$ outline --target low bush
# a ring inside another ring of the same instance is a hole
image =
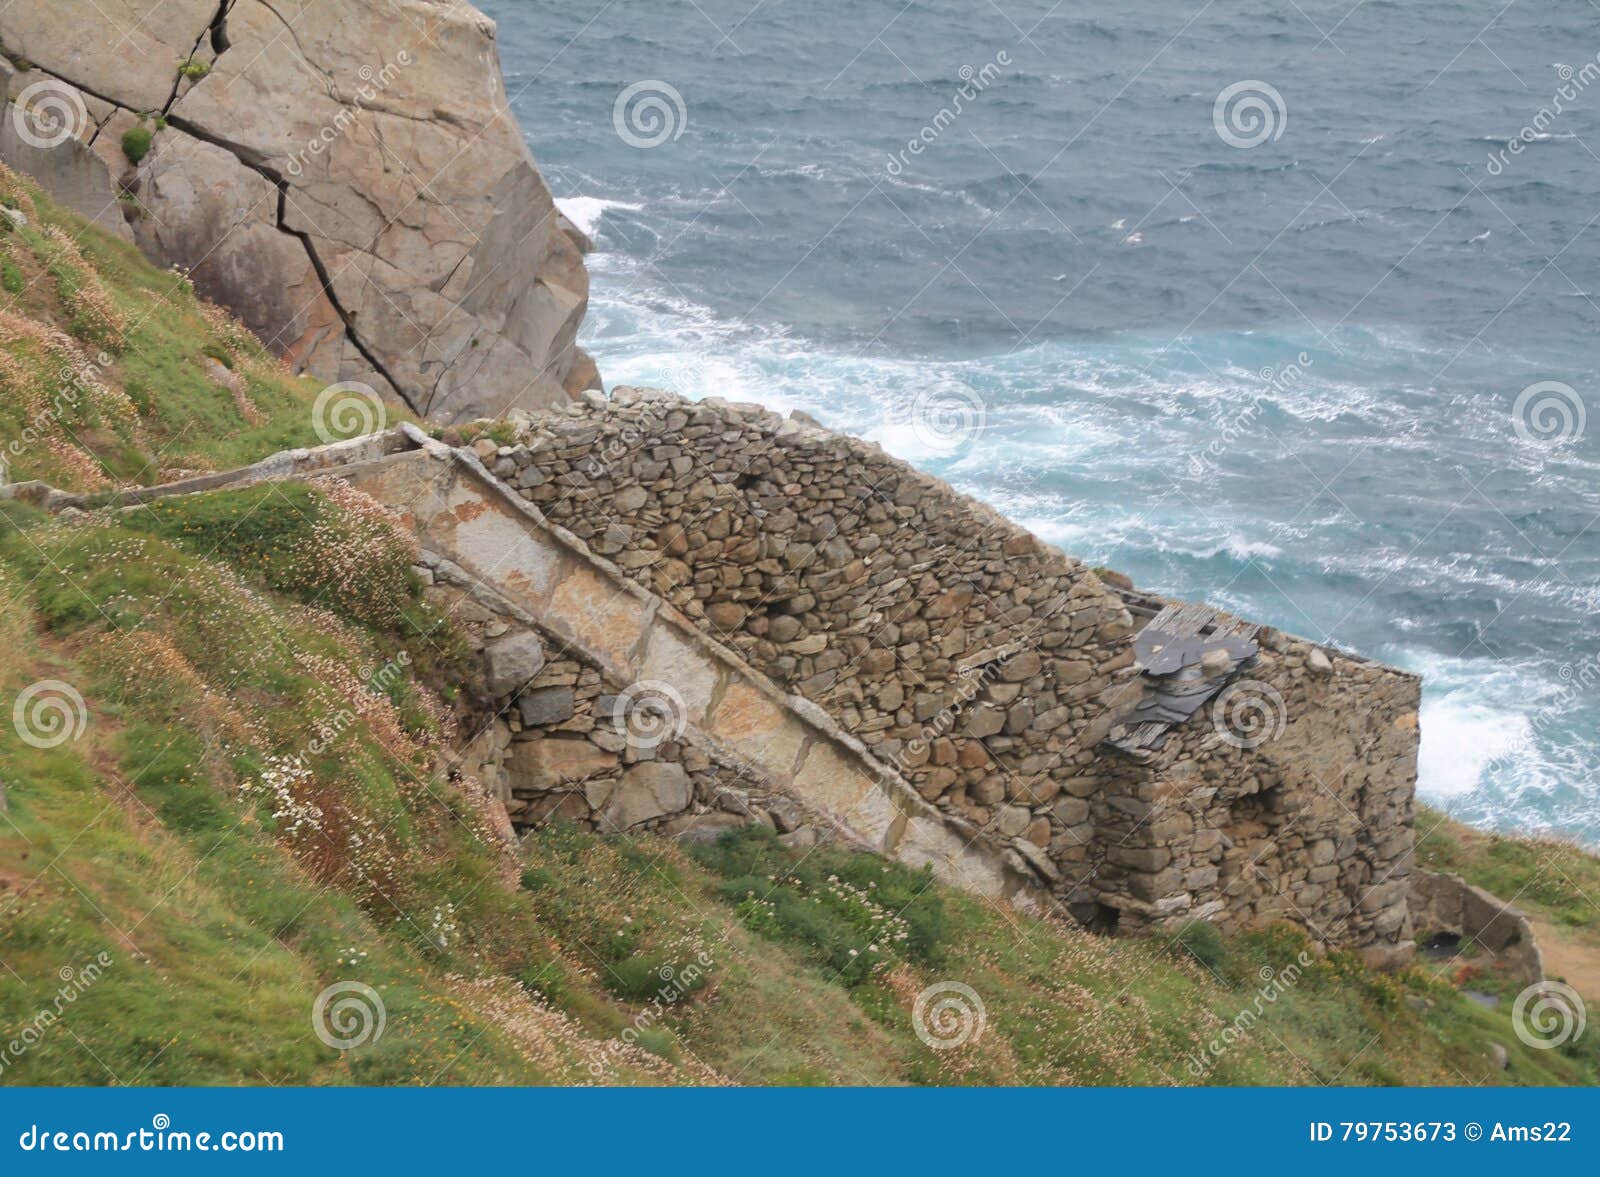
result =
[[[835,974],[841,983],[852,987],[890,968],[899,959],[937,965],[947,931],[943,902],[933,887],[931,874],[869,856],[824,847],[797,858],[769,830],[755,828],[727,833],[714,843],[692,851],[699,862],[723,878],[718,896],[734,906],[742,922],[761,935],[794,944]]]

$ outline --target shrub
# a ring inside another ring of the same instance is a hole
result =
[[[677,958],[668,952],[657,955],[634,955],[608,965],[602,976],[605,987],[618,997],[631,1002],[647,1002],[666,991],[683,996],[697,991],[705,986],[709,978],[702,973],[689,980],[674,980]]]
[[[1207,920],[1191,920],[1181,928],[1174,940],[1174,945],[1185,951],[1209,971],[1221,975],[1227,962],[1228,949],[1216,927]]]
[[[847,986],[856,986],[892,966],[898,958],[937,965],[948,930],[946,912],[928,874],[867,855],[823,848],[798,858],[780,844],[770,830],[757,828],[729,832],[712,845],[693,848],[699,862],[725,878],[718,895],[734,906],[741,922],[762,936],[795,944]]]
[[[637,1030],[636,1040],[639,1047],[652,1054],[675,1063],[678,1058],[675,1039],[668,1031],[654,1027]]]
[[[316,489],[297,484],[274,485],[161,500],[130,517],[130,525],[186,544],[203,553],[214,552],[239,568],[261,575],[269,586],[301,597],[360,623],[384,630],[400,629],[416,605],[417,586],[411,568],[416,556],[377,504],[342,484],[324,483]]]
[[[530,867],[522,871],[520,881],[522,888],[529,891],[537,891],[552,887],[556,884],[556,879],[552,872],[546,869],[537,867]]]
[[[153,138],[153,133],[148,127],[138,126],[127,130],[122,136],[121,145],[125,157],[134,165],[138,165],[149,152]]]

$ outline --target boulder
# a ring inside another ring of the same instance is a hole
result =
[[[448,422],[566,403],[570,388],[593,388],[599,380],[574,341],[589,297],[581,244],[567,229],[512,117],[499,70],[494,23],[468,4],[415,0],[352,0],[339,4],[237,0],[219,14],[217,0],[54,0],[0,7],[0,44],[9,58],[30,61],[89,95],[97,129],[100,106],[124,120],[152,111],[167,117],[130,183],[147,215],[137,239],[155,263],[203,268],[197,284],[235,311],[295,368],[327,381],[357,381],[399,395],[417,412]],[[70,147],[37,178],[66,192],[83,188]],[[206,67],[202,77],[180,78],[177,65],[193,59]],[[205,249],[227,237],[219,257]]]
[[[485,649],[486,672],[485,686],[490,698],[501,699],[525,685],[539,673],[545,662],[543,647],[537,635],[525,632],[511,635],[490,643]]]
[[[12,59],[24,59],[112,103],[136,111],[162,110],[170,100],[177,83],[177,64],[194,56],[218,10],[217,0],[53,0],[49,3],[10,4],[0,11],[0,40]]]
[[[53,134],[32,137],[32,142],[22,136],[18,125],[27,126],[28,115],[7,102],[0,106],[0,161],[34,178],[54,199],[116,236],[128,240],[132,239],[112,173],[102,158],[80,137],[69,137],[55,144]],[[59,83],[50,87],[48,94],[71,95],[76,102],[85,102],[82,95]],[[81,130],[91,134],[96,127],[91,121]]]
[[[617,756],[602,749],[585,739],[546,738],[514,743],[508,764],[513,794],[520,790],[547,791],[585,780],[616,768],[618,761]]]
[[[682,767],[674,763],[659,761],[646,761],[632,766],[627,770],[597,819],[599,828],[603,833],[620,833],[686,809],[692,801],[693,793],[691,782]]]
[[[742,828],[750,823],[749,819],[728,813],[707,813],[676,818],[667,824],[665,832],[683,841],[693,844],[711,844],[725,833]]]
[[[146,255],[187,269],[201,296],[228,307],[269,346],[298,368],[334,372],[341,359],[344,335],[343,320],[327,296],[304,242],[278,228],[278,187],[221,148],[185,135],[162,132],[137,174],[139,202],[148,211],[135,222],[134,237]]]

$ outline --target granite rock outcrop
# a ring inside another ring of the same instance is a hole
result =
[[[9,105],[0,155],[103,224],[126,223],[150,259],[190,271],[201,293],[230,309],[296,368],[325,381],[354,381],[400,397],[419,413],[445,422],[555,404],[596,381],[594,365],[574,342],[588,301],[583,238],[559,213],[510,112],[498,64],[494,23],[466,3],[427,0],[61,0],[48,4],[13,4],[0,11],[0,46]],[[85,168],[94,158],[105,166],[104,182]]]

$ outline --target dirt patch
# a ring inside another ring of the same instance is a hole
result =
[[[1534,920],[1535,935],[1543,956],[1547,977],[1564,981],[1575,988],[1590,1006],[1600,1006],[1600,946],[1576,936],[1573,932],[1560,929],[1542,920]]]

